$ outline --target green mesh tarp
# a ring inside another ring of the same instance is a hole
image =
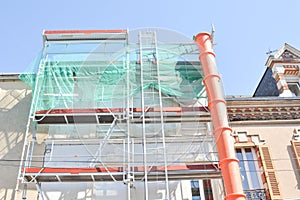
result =
[[[108,50],[109,43],[105,47],[90,43],[86,46],[83,44],[52,44],[45,47],[44,49],[37,57],[26,72],[20,75],[20,79],[29,85],[34,89],[32,105],[32,112],[45,110],[60,109],[98,108],[105,107],[124,107],[128,98],[136,99],[140,98],[142,89],[146,93],[157,93],[160,89],[163,96],[176,102],[180,103],[188,100],[195,101],[200,98],[206,98],[206,94],[202,81],[203,76],[200,63],[186,61],[181,55],[178,49],[175,53],[176,45],[170,46],[164,46],[158,50],[159,55],[153,55],[152,50],[144,51],[142,65],[139,55],[138,46],[134,44],[133,45],[123,44],[118,47],[114,42],[113,49]],[[140,102],[133,106],[137,107],[141,107]]]
[[[19,77],[20,79],[31,87],[34,93],[35,82],[36,78],[36,73],[40,64],[41,60],[42,60],[42,56],[43,52],[41,50],[38,54],[30,64],[26,71],[19,75]]]

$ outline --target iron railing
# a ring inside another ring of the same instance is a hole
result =
[[[244,190],[244,192],[246,195],[246,199],[249,200],[267,200],[266,192],[265,189],[254,189],[252,190]]]

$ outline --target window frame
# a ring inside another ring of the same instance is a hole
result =
[[[207,178],[209,179],[192,180],[190,180],[190,184],[192,199],[205,200],[209,200],[214,199],[214,195],[213,186],[211,180],[211,179]],[[198,189],[199,194],[199,196],[197,196],[193,195],[193,189]],[[197,183],[198,188],[197,187],[193,187],[193,183]],[[204,188],[205,187],[204,183],[206,183],[208,187]],[[207,193],[208,190],[206,189],[209,189],[209,193]]]
[[[261,189],[265,189],[264,185],[263,187],[263,182],[261,176],[258,157],[257,156],[256,150],[254,146],[236,146],[235,149],[237,155],[237,152],[238,148],[241,152],[242,157],[242,161],[240,159],[239,162],[244,162],[244,165],[247,183],[248,184],[248,188],[243,188],[243,190],[250,190]],[[253,160],[255,167],[257,180],[258,182],[259,188],[255,188],[253,185],[253,180],[254,180],[251,176],[251,171],[250,171],[248,159],[246,153],[246,149],[250,149],[252,154]],[[242,177],[242,172],[241,175]],[[241,170],[241,167],[240,168]]]
[[[292,93],[293,94],[296,96],[300,96],[300,87],[299,82],[288,82],[287,84],[289,89]]]

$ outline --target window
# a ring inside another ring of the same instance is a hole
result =
[[[199,180],[201,181],[196,180],[192,180],[191,182],[192,200],[213,200],[213,193],[212,189],[211,180],[209,179],[205,179],[207,180]]]
[[[293,55],[287,51],[285,51],[282,56],[284,59],[292,59],[293,57]]]
[[[298,83],[288,83],[289,90],[296,96],[300,96],[300,88]]]
[[[236,149],[237,157],[240,162],[239,162],[242,179],[243,189],[245,190],[249,190],[258,189],[262,188],[262,183],[260,178],[259,177],[259,169],[257,160],[254,148],[248,147],[250,148],[240,148]]]
[[[201,200],[200,194],[199,181],[195,180],[192,180],[191,183],[192,196],[192,200]]]
[[[208,180],[203,180],[203,184],[204,192],[205,200],[213,200],[213,196],[211,184],[211,180],[207,179]]]
[[[239,161],[240,171],[241,172],[242,184],[244,191],[247,200],[255,200],[278,199],[282,199],[278,180],[277,175],[272,159],[271,153],[268,145],[264,144],[266,142],[255,135],[247,136],[247,143],[244,137],[240,137],[241,134],[236,134],[235,139],[236,155]]]

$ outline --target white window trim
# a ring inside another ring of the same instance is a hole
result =
[[[245,149],[248,148],[246,149],[251,149],[251,151],[254,161],[258,161],[256,153],[254,148],[252,147],[248,147],[246,146],[242,148],[238,148],[240,149],[242,153],[243,161],[247,161],[247,159]],[[256,189],[258,188],[253,188],[252,179],[251,180],[250,170],[248,164],[245,163],[245,169],[248,182],[249,187],[250,191],[252,189]],[[254,162],[256,170],[257,170],[257,174],[260,188],[264,188],[259,171],[258,172],[259,168],[258,162]]]

